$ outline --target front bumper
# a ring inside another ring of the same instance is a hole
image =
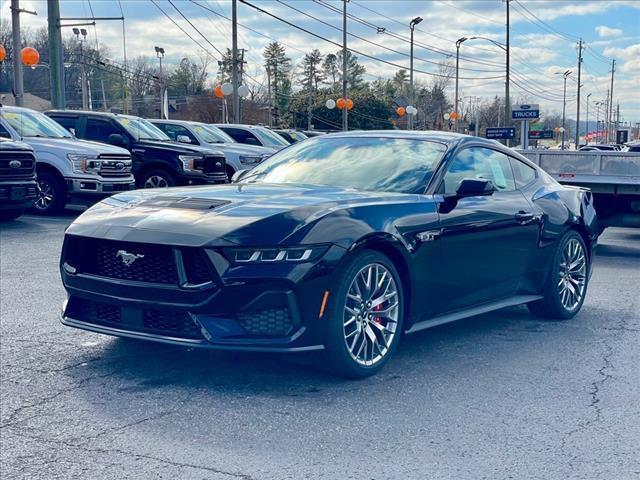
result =
[[[96,176],[81,178],[67,178],[66,181],[67,190],[70,196],[81,197],[99,198],[109,196],[115,193],[127,191],[135,189],[135,181],[132,175],[131,176],[120,178],[110,178],[108,179]]]
[[[214,249],[208,251],[214,280],[211,284],[183,287],[172,285],[150,284],[136,281],[99,277],[79,270],[74,272],[64,260],[61,266],[62,280],[69,296],[62,309],[61,321],[64,325],[106,334],[187,346],[228,350],[267,351],[309,351],[323,348],[326,319],[319,316],[324,294],[332,286],[335,267],[345,252],[341,247],[332,246],[323,257],[312,263],[269,265],[235,266],[230,264]]]
[[[198,170],[186,170],[179,173],[177,180],[178,185],[184,186],[228,183],[229,180],[226,172],[214,172],[207,174]]]
[[[32,206],[37,197],[37,185],[35,179],[31,180],[0,181],[0,210],[27,208]]]

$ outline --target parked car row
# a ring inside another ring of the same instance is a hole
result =
[[[36,197],[22,209],[30,207],[34,213],[53,214],[62,210],[68,202],[91,204],[108,195],[137,188],[158,188],[180,185],[184,186],[228,182],[236,172],[250,169],[281,149],[322,132],[303,132],[290,129],[272,129],[261,125],[217,124],[179,120],[144,119],[136,116],[89,111],[65,110],[52,110],[42,113],[25,108],[0,106],[0,136],[16,142],[21,141],[32,148],[37,179]]]

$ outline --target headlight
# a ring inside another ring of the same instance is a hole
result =
[[[101,162],[97,156],[78,154],[67,154],[68,159],[71,161],[74,174],[75,173],[84,173],[97,174],[101,167]]]
[[[280,248],[232,248],[222,249],[228,260],[235,264],[248,264],[289,263],[299,263],[312,261],[318,258],[327,251],[329,245],[312,245],[306,246]]]
[[[240,154],[239,159],[242,164],[256,164],[261,162],[263,158],[262,156],[247,156],[241,155]]]
[[[196,162],[202,160],[204,156],[196,155],[179,155],[178,158],[182,162],[184,170],[189,170],[193,171],[200,170],[196,166]]]

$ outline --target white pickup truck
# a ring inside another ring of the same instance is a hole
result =
[[[600,151],[519,150],[521,154],[537,164],[561,183],[589,188],[593,193],[595,206],[601,226],[633,227],[640,228],[640,152]]]

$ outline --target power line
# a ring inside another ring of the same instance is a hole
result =
[[[168,1],[180,15],[183,19],[187,21],[192,28],[207,42],[210,46],[222,56],[224,57],[224,54],[203,34],[198,29],[178,8],[173,2],[172,0],[168,0]]]
[[[563,39],[570,40],[572,43],[580,39],[577,37],[570,36],[556,29],[542,20],[532,12],[528,9],[518,0],[514,0],[518,7],[522,9],[525,13],[520,10],[521,15],[525,18],[530,22],[540,27],[549,33]],[[536,20],[530,20],[529,16],[534,18]]]
[[[317,21],[337,31],[342,32],[340,28],[299,9],[280,0],[275,0],[279,3],[293,10]],[[410,54],[385,46],[350,32],[347,32],[348,35],[383,49],[406,57],[410,57]],[[441,62],[425,59],[414,55],[413,59],[438,66],[442,64]],[[497,73],[500,71],[494,70],[479,70],[477,69],[460,67],[460,70],[466,70],[487,73]]]
[[[246,0],[238,0],[242,3],[256,10],[282,22],[290,26],[306,33],[312,36],[325,41],[341,48],[341,44],[297,25],[282,18],[257,6],[252,4]],[[407,67],[396,63],[379,58],[351,48],[348,48],[349,51],[364,57],[402,69],[407,69]],[[439,74],[416,69],[414,69],[415,72],[422,73],[426,75],[444,78],[451,78],[447,75]],[[497,76],[493,77],[460,77],[460,78],[469,80],[484,79],[499,79],[504,77],[502,76]]]
[[[211,57],[218,60],[215,55],[214,55],[206,48],[199,42],[195,39],[185,30],[166,12],[157,4],[156,0],[150,0],[169,20],[175,25],[189,38],[196,44],[206,53]]]

